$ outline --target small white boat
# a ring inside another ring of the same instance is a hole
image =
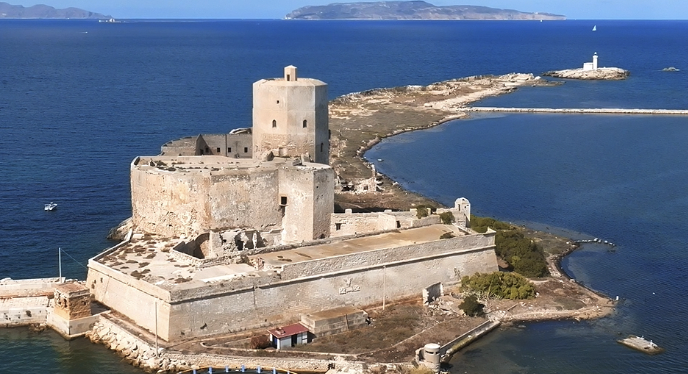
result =
[[[597,31],[596,25],[595,24],[592,30],[593,31]]]
[[[46,211],[53,211],[57,208],[57,204],[52,202],[48,203],[50,204],[45,204],[44,209]]]

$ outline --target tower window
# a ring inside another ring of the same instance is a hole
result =
[[[342,227],[342,223],[335,223],[335,228],[338,232],[339,229],[340,231]]]
[[[219,147],[216,149],[218,154],[219,152],[220,154],[221,149]]]
[[[287,197],[285,196],[281,196],[280,199],[280,205],[284,205],[283,206],[287,205]]]
[[[324,143],[321,143],[320,150],[320,152],[323,152],[324,150]]]
[[[307,128],[307,120],[303,120],[303,128]]]
[[[277,127],[277,123],[276,120],[273,120],[272,123],[272,127],[275,128]]]
[[[279,104],[280,102],[280,100],[277,100],[276,103]]]
[[[232,148],[230,147],[228,147],[228,153],[231,153],[232,152]]]
[[[244,147],[244,153],[248,153],[248,147]]]

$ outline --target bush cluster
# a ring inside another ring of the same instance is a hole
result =
[[[526,237],[521,231],[517,229],[511,230],[501,230],[497,232],[495,240],[497,255],[504,259],[510,266],[512,270],[526,277],[543,277],[549,274],[544,253],[541,247],[531,239]]]
[[[476,295],[470,295],[465,298],[459,306],[460,309],[463,310],[466,315],[471,316],[480,316],[484,314],[483,307],[484,309],[484,305],[478,302]]]
[[[464,276],[462,279],[462,290],[479,293],[491,297],[495,297],[514,300],[519,299],[527,299],[535,296],[535,289],[531,283],[524,277],[515,273],[494,272],[488,274],[478,273],[472,276]]]
[[[441,220],[442,223],[448,225],[453,223],[456,221],[455,217],[452,212],[448,211],[441,213],[439,216]]]
[[[507,223],[490,218],[471,216],[471,229],[478,232],[482,233],[486,232],[488,227],[497,231],[495,239],[496,253],[499,257],[505,260],[509,265],[509,269],[527,277],[543,277],[549,275],[544,252],[540,246],[531,239],[526,237],[520,229]]]

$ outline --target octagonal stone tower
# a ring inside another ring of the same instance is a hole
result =
[[[307,153],[313,162],[325,164],[329,164],[329,135],[327,85],[320,80],[307,78],[298,78],[297,73],[297,68],[293,66],[287,66],[284,70],[284,78],[263,79],[253,83],[253,158],[260,158],[266,151],[273,151],[274,156],[285,157],[297,157]]]

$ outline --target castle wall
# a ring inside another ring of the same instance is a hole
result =
[[[207,195],[207,211],[210,215],[210,225],[207,229],[245,228],[258,228],[270,226],[279,228],[282,224],[282,216],[278,205],[279,177],[278,171],[274,169],[262,170],[255,168],[248,173],[237,175],[222,175],[212,176]]]
[[[157,304],[157,329],[159,336],[164,337],[169,336],[169,305],[168,301],[170,297],[168,292],[147,282],[129,276],[107,267],[95,261],[90,260],[86,284],[95,299],[132,320],[138,325],[152,332],[156,332],[156,302]]]
[[[211,230],[240,227],[251,227],[258,228],[268,226],[280,227],[282,218],[278,205],[278,169],[271,168],[261,169],[255,168],[239,170],[228,174],[212,175],[208,172],[193,170],[185,173],[173,172],[167,173],[156,170],[150,172],[133,166],[131,171],[132,193],[132,215],[134,224],[139,230],[169,237],[177,237],[181,235],[192,237]]]
[[[493,247],[470,249],[457,253],[437,253],[429,256],[426,245],[418,245],[408,250],[415,253],[413,257],[394,262],[382,261],[381,253],[361,253],[349,256],[346,263],[359,262],[357,270],[342,269],[334,264],[320,268],[321,263],[304,263],[303,269],[309,267],[316,275],[255,286],[213,296],[208,296],[175,303],[170,307],[172,323],[169,336],[163,338],[172,340],[261,327],[267,327],[299,320],[301,315],[317,310],[325,310],[343,306],[362,306],[382,303],[384,297],[387,301],[410,296],[421,296],[422,290],[430,285],[441,282],[458,282],[461,276],[482,272],[497,271],[497,265]]]

